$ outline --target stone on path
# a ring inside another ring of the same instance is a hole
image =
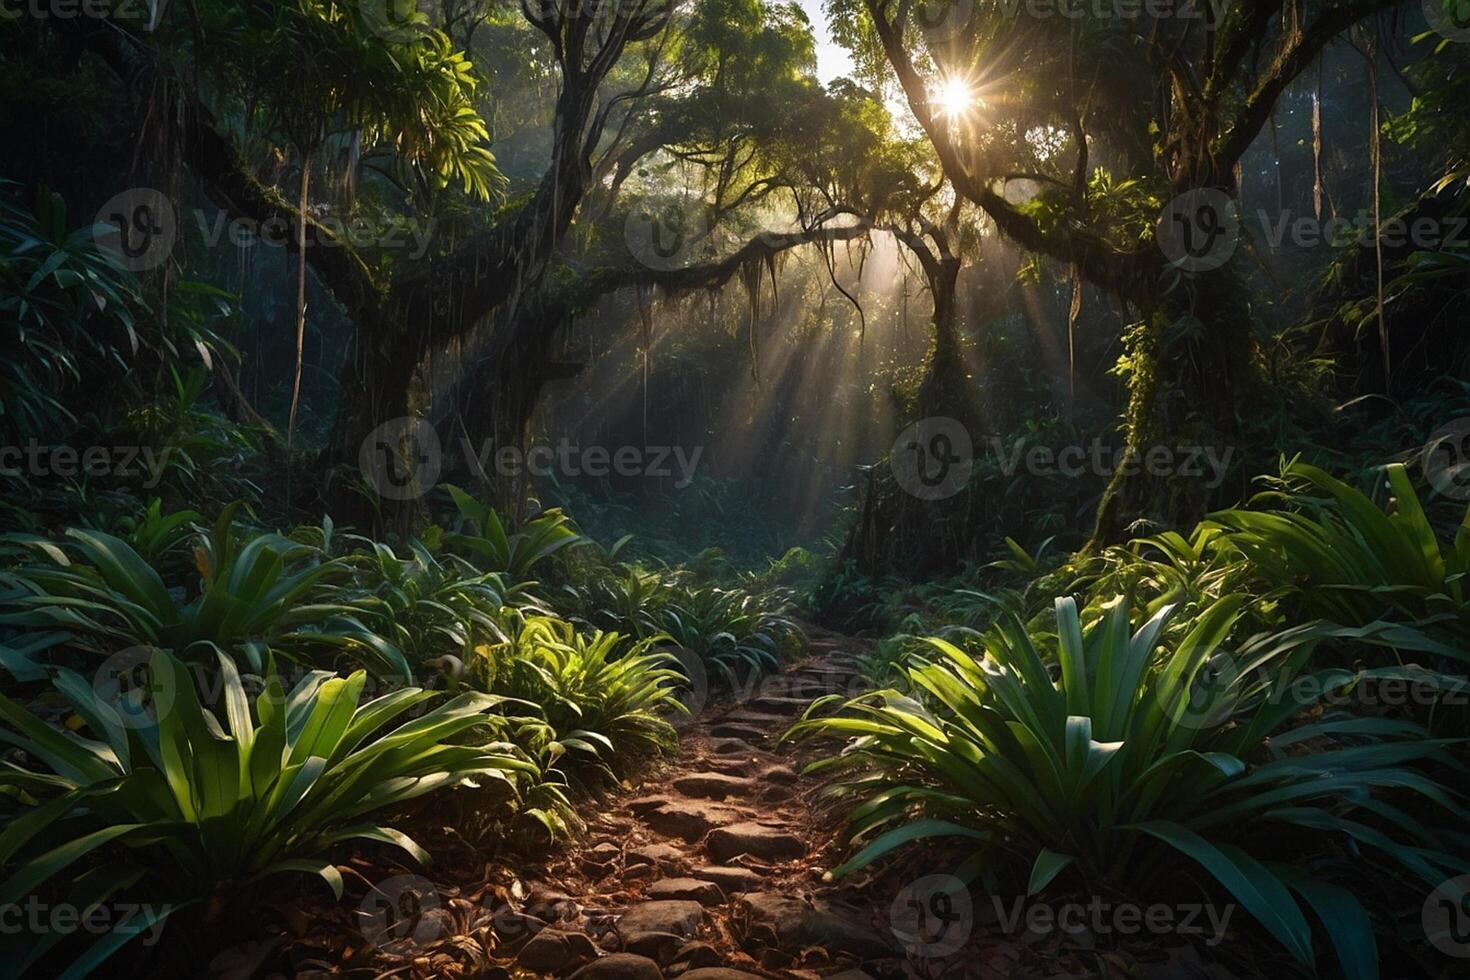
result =
[[[753,796],[756,788],[755,782],[747,778],[716,772],[697,772],[675,778],[672,784],[676,790],[688,796],[718,800],[723,800],[732,796]]]
[[[731,756],[715,756],[717,757],[701,760],[691,760],[706,768],[706,770],[729,776],[748,776],[757,763],[752,760]]]
[[[674,933],[662,932],[643,932],[630,935],[623,940],[623,951],[651,958],[662,965],[671,961],[677,952],[686,942],[686,938]]]
[[[774,733],[778,734],[790,726],[792,720],[789,716],[767,712],[744,709],[728,712],[723,718],[723,722],[754,726],[764,733]]]
[[[711,944],[707,942],[697,940],[686,943],[676,951],[672,959],[674,964],[685,966],[690,969],[716,966],[721,962],[722,958],[718,950]]]
[[[820,946],[834,953],[844,952],[865,958],[873,958],[894,955],[894,950],[883,935],[870,924],[859,922],[838,912],[826,903],[819,902],[815,907],[795,896],[771,892],[743,894],[739,902],[745,911],[749,928],[748,938],[761,939],[784,950],[797,950],[812,946]]]
[[[646,957],[627,953],[617,953],[605,956],[588,964],[572,974],[571,980],[663,980],[663,974],[656,962]]]
[[[682,849],[670,844],[660,842],[633,848],[628,851],[625,860],[628,865],[645,864],[659,866],[667,864],[681,864],[687,860],[686,852]]]
[[[598,951],[589,937],[584,934],[547,928],[537,933],[522,949],[516,958],[517,963],[529,970],[543,974],[562,975],[596,958]]]
[[[750,724],[731,721],[723,721],[717,723],[710,729],[711,735],[717,737],[739,739],[744,741],[763,740],[770,734],[767,729]]]
[[[661,834],[682,839],[689,843],[695,843],[704,837],[713,826],[738,820],[740,815],[731,809],[713,804],[689,800],[665,800],[662,805],[643,814],[642,820],[648,827]]]
[[[616,926],[617,931],[626,944],[630,938],[642,933],[668,933],[691,939],[705,916],[703,907],[697,901],[662,901],[649,901],[633,907],[619,917]]]
[[[671,878],[658,881],[651,885],[645,894],[646,898],[657,900],[678,900],[698,902],[701,906],[717,906],[725,903],[725,896],[720,886],[712,881],[689,878]]]
[[[741,822],[718,828],[710,832],[706,845],[706,851],[715,862],[724,863],[737,856],[746,854],[772,862],[796,859],[806,855],[806,846],[800,839],[791,833],[752,822]]]
[[[740,755],[752,753],[756,751],[751,745],[738,738],[716,738],[710,744],[711,750],[718,755]]]
[[[801,714],[810,706],[811,699],[798,697],[776,696],[767,696],[756,699],[750,703],[750,707],[756,711],[783,716],[793,716]]]
[[[692,877],[714,883],[727,894],[758,890],[765,881],[765,877],[751,869],[738,866],[725,866],[705,865],[696,867],[690,873]]]
[[[760,778],[772,783],[787,785],[796,783],[800,777],[796,770],[789,766],[777,765],[762,772]]]

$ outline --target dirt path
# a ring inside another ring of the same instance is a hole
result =
[[[533,918],[509,923],[530,935],[516,951],[516,965],[536,974],[591,980],[639,980],[678,977],[694,980],[741,980],[748,977],[903,976],[902,954],[893,939],[890,906],[823,881],[834,819],[819,814],[818,785],[800,772],[807,762],[835,745],[776,745],[777,738],[816,697],[830,693],[856,694],[864,684],[858,665],[862,644],[833,634],[813,630],[805,659],[763,682],[751,696],[709,704],[681,730],[681,754],[675,764],[647,775],[638,787],[609,801],[607,812],[590,820],[586,841],[550,866],[529,891],[521,911]]]

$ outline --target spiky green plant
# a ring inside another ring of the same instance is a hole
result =
[[[437,790],[482,780],[495,780],[515,790],[518,779],[536,779],[540,769],[513,746],[493,740],[503,721],[490,713],[503,699],[469,692],[417,714],[436,693],[407,687],[363,702],[364,671],[344,678],[313,671],[288,693],[272,669],[253,707],[232,659],[219,653],[220,710],[202,707],[192,673],[177,657],[160,650],[149,660],[151,701],[140,711],[102,699],[81,676],[63,669],[55,673],[56,688],[83,721],[90,737],[51,728],[14,701],[0,695],[0,739],[25,754],[0,763],[3,797],[31,802],[13,813],[0,837],[0,904],[19,902],[34,894],[57,892],[81,909],[130,894],[146,896],[154,911],[134,926],[104,935],[71,966],[67,976],[82,976],[141,931],[170,915],[195,907],[207,922],[220,918],[248,888],[273,875],[302,873],[320,876],[340,899],[342,878],[328,854],[346,841],[365,840],[398,847],[422,862],[429,857],[411,837],[374,816]],[[6,962],[22,971],[64,937],[55,932]]]
[[[1295,460],[1283,468],[1283,479],[1308,489],[1286,496],[1288,506],[1269,510],[1233,509],[1213,516],[1227,531],[1216,543],[1243,557],[1266,590],[1275,590],[1308,617],[1320,617],[1345,626],[1363,626],[1386,619],[1444,641],[1442,654],[1470,661],[1470,613],[1465,576],[1470,570],[1470,507],[1450,544],[1442,546],[1403,465],[1394,463],[1384,470],[1394,500],[1388,514],[1358,491],[1310,464]]]
[[[394,644],[362,624],[353,605],[326,601],[323,584],[330,576],[344,577],[350,570],[342,560],[326,558],[310,547],[271,533],[241,535],[233,526],[234,508],[229,508],[194,552],[198,575],[193,588],[171,590],[157,570],[126,541],[100,531],[70,529],[62,542],[32,535],[11,537],[43,560],[0,573],[0,624],[20,634],[19,640],[0,648],[0,663],[19,676],[34,677],[37,667],[30,659],[11,654],[33,634],[68,634],[75,645],[105,656],[130,647],[161,647],[211,663],[217,650],[242,657],[257,671],[263,671],[268,650],[302,660],[338,653],[369,667],[379,676],[412,679],[411,667]]]
[[[558,509],[547,510],[515,531],[508,531],[498,513],[491,507],[481,504],[458,487],[448,486],[449,491],[459,511],[461,530],[445,536],[447,546],[475,562],[483,571],[504,573],[512,583],[527,579],[532,567],[564,548],[584,543],[588,540],[576,531],[569,518]]]
[[[513,642],[492,648],[474,663],[473,674],[481,673],[480,659],[494,658],[493,691],[540,708],[556,739],[549,748],[550,762],[559,762],[568,751],[605,776],[623,771],[628,761],[673,749],[677,736],[668,718],[683,708],[676,697],[686,682],[672,657],[657,650],[658,637],[626,642],[618,633],[579,634],[569,623],[547,617],[528,617]]]
[[[890,689],[848,700],[837,716],[819,717],[834,701],[819,702],[787,737],[834,735],[851,739],[842,754],[812,766],[838,777],[833,791],[858,800],[848,819],[847,836],[858,852],[833,875],[847,874],[918,838],[961,837],[973,851],[970,868],[1029,867],[1028,892],[1039,893],[1062,873],[1139,894],[1160,887],[1186,867],[1202,867],[1305,967],[1313,965],[1312,936],[1304,906],[1317,916],[1351,977],[1375,977],[1377,966],[1367,912],[1346,886],[1275,859],[1318,848],[1326,834],[1378,853],[1433,886],[1468,867],[1432,829],[1405,814],[1387,794],[1397,791],[1463,821],[1457,795],[1433,780],[1419,764],[1447,761],[1445,740],[1432,740],[1415,724],[1336,713],[1291,725],[1319,699],[1354,679],[1340,668],[1302,673],[1314,645],[1340,631],[1319,623],[1254,638],[1231,655],[1222,649],[1240,615],[1243,597],[1231,596],[1212,603],[1181,633],[1165,634],[1174,608],[1165,606],[1133,632],[1127,601],[1114,601],[1100,621],[1085,630],[1073,599],[1056,600],[1056,636],[1035,637],[1012,615],[982,637],[983,654],[975,656],[936,638],[930,656],[904,668],[914,698]]]

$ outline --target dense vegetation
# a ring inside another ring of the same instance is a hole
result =
[[[1139,4],[734,0],[375,0],[42,3],[0,16],[0,595],[0,944],[8,976],[244,976],[299,969],[431,975],[410,941],[399,966],[315,935],[406,868],[468,895],[577,847],[597,811],[679,756],[682,730],[713,701],[745,703],[804,656],[816,626],[861,639],[870,689],[805,699],[776,743],[816,759],[826,885],[855,888],[885,911],[914,876],[939,875],[969,901],[1238,907],[1224,944],[1175,935],[1200,967],[1269,976],[1455,976],[1470,948],[1470,341],[1463,309],[1470,282],[1470,27],[1455,0]],[[870,964],[875,976],[969,975],[981,945]],[[1111,952],[1169,949],[1158,936],[1094,933],[1066,945],[1105,977]],[[516,950],[482,933],[465,974],[508,977]],[[839,972],[837,962],[745,958],[772,977]]]

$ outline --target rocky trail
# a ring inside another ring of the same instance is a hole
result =
[[[889,906],[823,881],[835,820],[819,814],[818,781],[800,774],[807,763],[835,745],[777,743],[779,737],[815,698],[828,694],[856,694],[866,686],[859,668],[860,643],[814,630],[805,659],[763,682],[751,695],[706,705],[681,730],[681,754],[673,765],[647,775],[640,786],[609,801],[607,811],[591,819],[585,842],[549,866],[529,890],[522,911],[527,937],[515,954],[515,965],[534,974],[592,980],[745,980],[752,977],[903,976],[903,953],[892,937]]]
[[[467,851],[459,885],[362,865],[362,880],[377,882],[351,915],[318,899],[289,915],[284,934],[226,951],[211,966],[211,977],[248,980],[279,952],[298,977],[438,978],[621,980],[1006,980],[1074,980],[1128,977],[1143,980],[1228,980],[1260,971],[1231,972],[1191,943],[1146,941],[1111,947],[1086,930],[1035,929],[1013,909],[978,902],[922,844],[884,862],[881,874],[864,871],[834,883],[825,874],[847,856],[836,840],[842,810],[824,810],[821,780],[802,774],[809,762],[840,750],[837,741],[780,742],[780,737],[819,696],[853,696],[869,688],[860,668],[865,643],[813,628],[804,657],[743,693],[692,707],[680,734],[680,755],[606,799],[578,843],[537,864],[513,860],[473,870],[473,851]],[[330,931],[318,927],[328,916],[338,916]]]

